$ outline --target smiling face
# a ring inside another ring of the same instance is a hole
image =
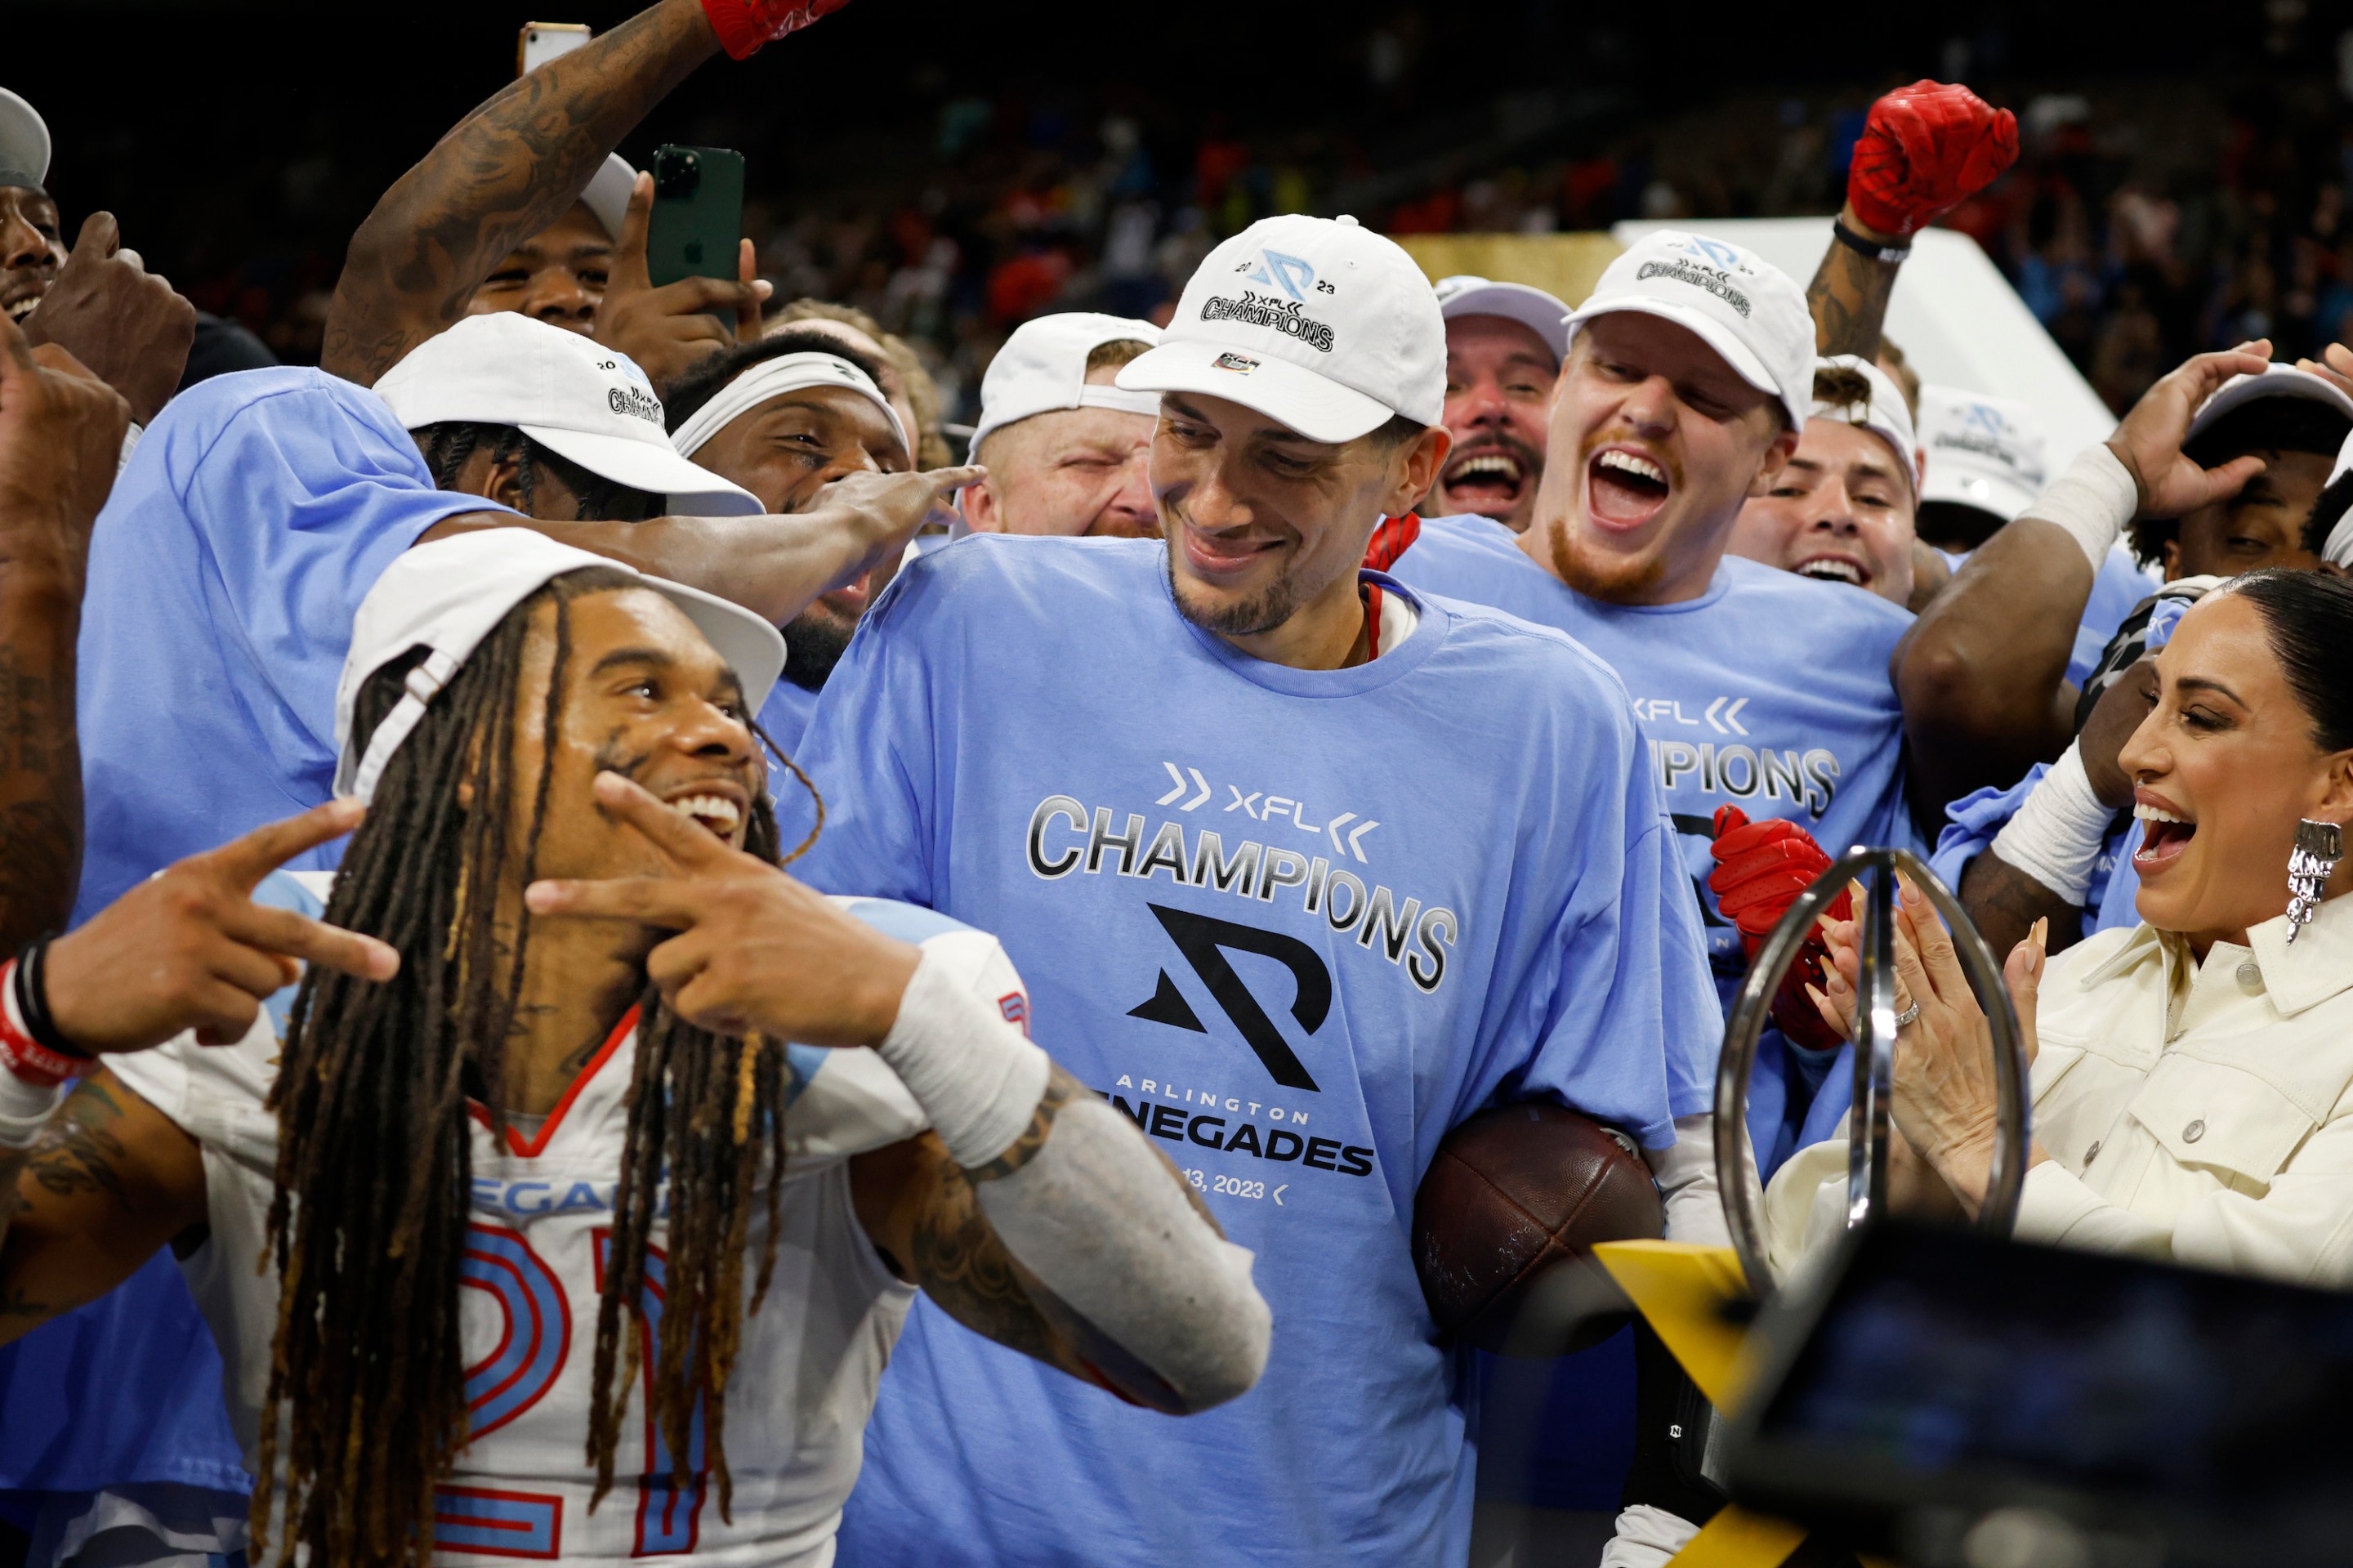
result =
[[[43,191],[20,186],[0,186],[0,308],[11,320],[20,322],[33,310],[65,262],[67,252],[62,240],[58,211]]]
[[[2300,817],[2343,821],[2353,815],[2353,754],[2323,752],[2315,740],[2312,718],[2297,701],[2269,640],[2261,610],[2242,597],[2218,590],[2189,609],[2156,662],[2158,682],[2150,712],[2119,753],[2118,764],[2134,784],[2135,814],[2143,823],[2143,842],[2133,861],[2141,882],[2137,908],[2150,926],[2187,935],[2199,948],[2215,939],[2242,941],[2247,928],[2284,912],[2288,897],[2285,869]]]
[[[604,877],[665,874],[664,864],[646,839],[596,802],[591,787],[598,771],[612,770],[629,778],[735,848],[741,848],[763,775],[736,677],[693,624],[670,600],[649,589],[632,588],[585,594],[568,606],[568,640],[556,745],[549,760],[548,807],[536,856],[536,875],[550,877]],[[518,684],[512,777],[522,782],[512,792],[510,876],[520,895],[521,852],[529,831],[535,781],[546,752],[542,724],[554,654],[555,604],[536,606]]]
[[[1592,319],[1575,338],[1553,402],[1546,471],[1525,549],[1574,588],[1598,599],[1635,604],[1676,602],[1705,593],[1744,500],[1763,492],[1797,444],[1797,433],[1782,429],[1775,401],[1749,385],[1696,334],[1648,313],[1619,311]]]
[[[477,289],[467,308],[470,315],[514,312],[582,334],[589,332],[607,283],[613,245],[602,224],[584,203],[576,203],[545,229],[514,249]]]
[[[2334,459],[2315,452],[2259,450],[2267,466],[2235,496],[2181,517],[2176,537],[2162,545],[2164,575],[2168,580],[2201,574],[2232,576],[2273,567],[2308,570],[2320,568],[2321,560],[2306,547],[2305,525],[2328,478]]]
[[[1400,514],[1430,487],[1446,453],[1449,437],[1434,426],[1392,446],[1377,433],[1342,443],[1318,443],[1240,404],[1195,393],[1166,393],[1151,455],[1151,481],[1167,545],[1168,570],[1178,608],[1196,625],[1240,641],[1281,629],[1303,608],[1356,595],[1356,574],[1373,529],[1383,515]]]
[[[1425,507],[1434,514],[1476,514],[1524,533],[1533,517],[1545,463],[1548,408],[1560,369],[1546,344],[1525,323],[1497,315],[1465,315],[1446,321],[1447,385],[1442,422],[1455,440],[1441,479]]]
[[[1870,430],[1833,418],[1810,419],[1794,453],[1763,494],[1746,501],[1732,534],[1730,553],[1810,577],[1863,588],[1900,605],[1908,603],[1915,584],[1912,559],[1916,509],[1911,480],[1887,442]]]
[[[966,489],[962,501],[973,530],[1032,535],[1158,537],[1160,527],[1148,474],[1156,421],[1149,417],[1115,408],[1081,408],[1038,414],[991,432],[975,460],[989,468],[987,478]],[[1110,384],[1118,369],[1111,367],[1089,375],[1090,383]]]
[[[871,398],[843,387],[806,387],[765,400],[728,423],[693,454],[693,461],[751,492],[771,515],[800,513],[817,504],[826,485],[854,471],[903,472],[910,467],[910,457],[885,413]],[[820,689],[868,608],[896,571],[895,558],[865,577],[822,595],[786,628],[788,678],[809,690]]]

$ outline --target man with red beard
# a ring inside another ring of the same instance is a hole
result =
[[[1450,461],[1420,510],[1432,515],[1477,514],[1523,534],[1533,517],[1544,468],[1547,409],[1567,349],[1568,308],[1561,300],[1531,286],[1461,274],[1440,281],[1435,287],[1446,329],[1447,376],[1443,424],[1455,438]]]

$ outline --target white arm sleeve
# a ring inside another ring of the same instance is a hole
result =
[[[1729,1246],[1731,1243],[1715,1164],[1713,1114],[1700,1113],[1675,1118],[1676,1142],[1665,1150],[1643,1150],[1665,1206],[1665,1236],[1669,1240]]]
[[[1153,1403],[1190,1412],[1208,1408],[1247,1392],[1263,1370],[1271,1340],[1271,1311],[1250,1281],[1252,1254],[1226,1241],[1192,1206],[1179,1179],[1128,1118],[1092,1094],[1061,1104],[1042,1145],[1016,1171],[976,1181],[979,1206],[1011,1255],[1046,1291],[1134,1364],[1102,1369],[1133,1393],[1139,1371],[1164,1384],[1168,1395]],[[1000,1157],[1027,1131],[1047,1089],[1048,1057],[927,948],[901,1002],[898,1021],[877,1052],[901,1078],[961,1167],[976,1173]]]
[[[1617,1518],[1616,1533],[1599,1558],[1599,1568],[1662,1568],[1698,1534],[1698,1527],[1662,1509],[1649,1505],[1638,1505],[1623,1510]]]
[[[2138,489],[2130,472],[2105,442],[2095,442],[2080,453],[2070,466],[2022,514],[2053,523],[2074,538],[2096,574],[2124,527],[2131,521],[2139,506]]]
[[[2081,906],[2086,902],[2095,863],[2115,813],[2095,796],[2082,759],[2079,742],[2074,742],[2035,786],[2016,815],[1998,832],[1990,847],[2000,859],[2031,877],[2072,905]]]

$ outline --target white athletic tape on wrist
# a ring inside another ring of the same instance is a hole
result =
[[[37,1086],[6,1072],[0,1072],[0,1149],[20,1150],[29,1148],[74,1086],[71,1081],[47,1087]]]
[[[944,960],[925,951],[902,996],[896,1022],[877,1051],[913,1097],[959,1165],[973,1169],[997,1158],[1027,1129],[1045,1092],[1049,1070],[1047,1054],[952,973]]]
[[[1010,1254],[1060,1302],[1175,1390],[1187,1410],[1202,1410],[1247,1392],[1262,1372],[1271,1343],[1271,1312],[1251,1282],[1252,1252],[1222,1239],[1189,1203],[1176,1176],[1158,1159],[1131,1119],[1091,1094],[1062,1104],[1042,1148],[1017,1172],[976,1184],[979,1204]]]
[[[2031,791],[2020,811],[2000,831],[1991,846],[1998,857],[2078,907],[2085,903],[2095,861],[2116,813],[2094,795],[2075,742]]]
[[[2124,527],[2139,509],[2138,491],[2130,472],[2104,441],[2087,447],[2023,514],[2059,525],[2076,540],[2095,573],[2100,569]]]

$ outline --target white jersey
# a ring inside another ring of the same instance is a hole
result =
[[[731,1524],[704,1480],[676,1489],[671,1456],[645,1416],[644,1373],[632,1393],[614,1489],[591,1514],[594,1473],[586,1458],[599,1290],[626,1130],[636,1036],[633,1010],[533,1134],[512,1128],[500,1142],[479,1115],[472,1143],[472,1209],[460,1299],[471,1438],[436,1501],[435,1555],[454,1562],[492,1557],[584,1563],[692,1553],[699,1562],[816,1568],[830,1563],[840,1510],[860,1468],[864,1424],[915,1289],[890,1274],[852,1210],[848,1157],[910,1138],[928,1125],[908,1091],[873,1052],[790,1046],[786,1157],[776,1271],[764,1308],[747,1319],[727,1395],[727,1452],[733,1484]],[[292,990],[276,996],[237,1046],[204,1049],[187,1034],[155,1051],[109,1059],[116,1074],[202,1144],[211,1236],[182,1266],[224,1356],[229,1412],[252,1469],[280,1292],[276,1270],[259,1275],[277,1150],[276,1116],[264,1108]],[[952,960],[1001,1015],[1027,1029],[1027,991],[996,938],[926,910],[888,900],[833,898],[849,915]],[[255,898],[317,914],[327,878],[322,874],[274,874]],[[662,1224],[657,1219],[645,1313],[656,1322],[662,1309]],[[765,1234],[765,1204],[755,1204],[749,1246],[755,1255]]]

